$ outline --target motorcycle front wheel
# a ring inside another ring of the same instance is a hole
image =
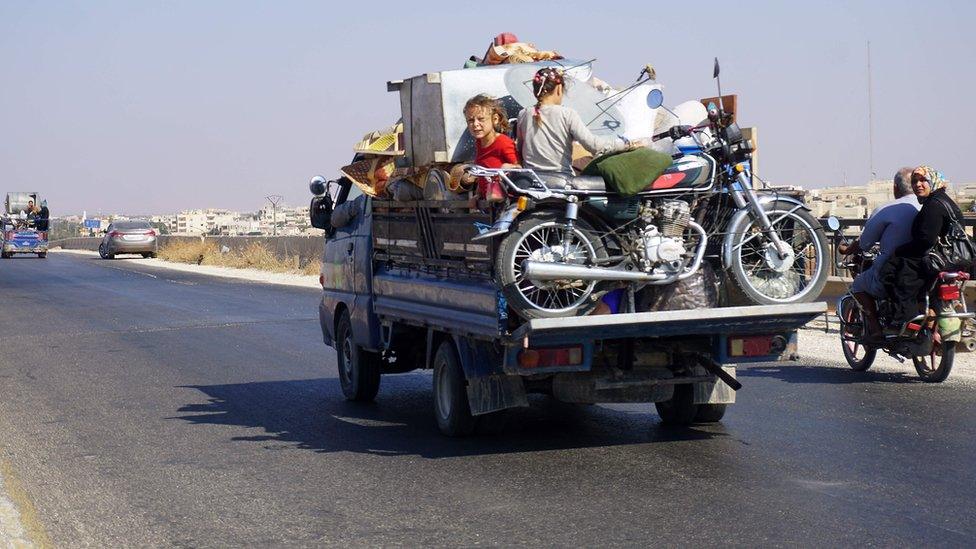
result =
[[[828,271],[827,244],[823,227],[806,209],[790,202],[775,201],[764,205],[767,216],[783,244],[782,254],[777,252],[775,244],[764,234],[757,221],[747,216],[729,230],[732,235],[732,254],[730,267],[735,284],[750,301],[756,304],[781,304],[811,302],[819,296],[827,280]]]
[[[927,356],[920,356],[913,357],[913,362],[916,370],[920,378],[926,382],[936,383],[943,382],[950,374],[954,361],[956,342],[944,342],[933,344],[933,351]]]
[[[865,328],[863,316],[852,296],[848,294],[841,299],[839,303],[837,313],[840,320],[840,334],[843,353],[848,364],[855,371],[866,371],[872,366],[878,349],[865,347],[862,343]]]
[[[556,213],[549,212],[534,212],[520,218],[517,227],[504,238],[499,246],[496,257],[495,272],[509,307],[524,319],[567,317],[583,312],[593,305],[590,297],[596,285],[596,281],[570,280],[541,281],[529,279],[523,274],[523,263],[528,260],[579,265],[591,264],[595,260],[606,257],[605,249],[593,233],[591,228],[580,220],[576,221],[571,231],[567,247],[565,237],[569,229]]]

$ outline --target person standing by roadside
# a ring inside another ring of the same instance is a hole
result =
[[[49,211],[46,200],[42,200],[39,208],[35,217],[35,228],[39,231],[49,231]]]

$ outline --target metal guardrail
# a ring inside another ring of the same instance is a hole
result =
[[[826,228],[827,217],[819,219],[825,229],[828,239],[829,254],[828,257],[831,258],[829,269],[829,276],[840,276],[845,277],[849,276],[845,269],[838,269],[837,264],[841,257],[837,251],[837,244],[840,242],[835,233]],[[849,238],[855,238],[860,235],[861,231],[867,220],[866,218],[838,218],[841,225],[840,233]],[[965,216],[962,223],[972,237],[976,238],[976,217]]]

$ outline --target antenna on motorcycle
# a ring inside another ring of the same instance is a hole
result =
[[[714,58],[713,78],[716,79],[718,88],[719,107],[719,111],[720,116],[724,116],[724,102],[721,89],[720,76],[720,66],[719,61],[717,57]]]

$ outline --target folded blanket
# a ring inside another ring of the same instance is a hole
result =
[[[605,181],[607,190],[627,196],[634,195],[646,189],[672,165],[672,159],[670,155],[642,147],[634,150],[603,155],[595,159],[587,165],[582,174],[601,176]]]

